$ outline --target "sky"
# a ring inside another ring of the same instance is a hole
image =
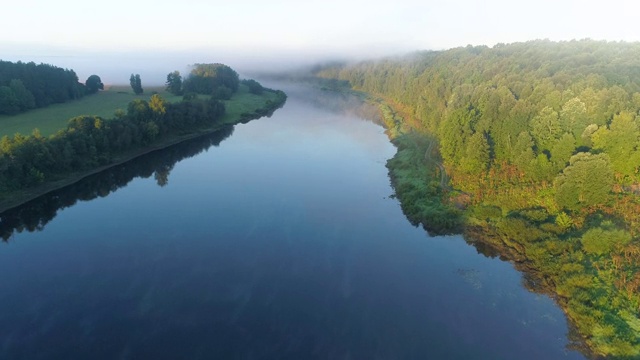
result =
[[[124,58],[134,71],[148,69],[152,58],[158,63],[169,64],[204,62],[238,62],[240,67],[283,65],[284,58],[294,64],[335,58],[356,59],[398,54],[427,49],[437,50],[469,45],[489,45],[538,39],[565,40],[588,38],[615,41],[640,41],[640,29],[637,18],[640,6],[635,0],[580,1],[570,0],[449,0],[397,0],[385,2],[373,0],[325,0],[321,1],[261,0],[183,0],[179,1],[151,0],[112,0],[108,1],[74,0],[20,0],[3,6],[0,24],[0,59],[45,62],[64,67],[66,63],[83,68],[91,66],[91,59],[107,58],[113,68],[121,66]]]

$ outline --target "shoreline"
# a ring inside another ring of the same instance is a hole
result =
[[[113,159],[111,163],[89,170],[70,174],[62,179],[51,181],[35,187],[11,193],[4,198],[0,199],[0,215],[9,210],[21,206],[42,196],[52,192],[74,184],[90,176],[123,164],[141,156],[170,147],[188,140],[211,134],[228,126],[233,126],[261,118],[265,116],[269,116],[279,108],[283,106],[286,101],[286,97],[280,104],[279,102],[275,108],[273,105],[266,104],[259,108],[254,109],[250,117],[245,113],[240,114],[234,119],[229,119],[211,127],[198,129],[183,135],[168,136],[167,138],[149,146],[131,151],[123,154]]]

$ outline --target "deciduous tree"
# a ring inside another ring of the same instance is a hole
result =
[[[88,94],[93,94],[98,92],[98,90],[102,90],[104,89],[104,85],[98,75],[92,75],[87,78],[87,79],[85,83],[86,89]]]
[[[138,95],[143,93],[143,89],[141,83],[141,79],[139,74],[131,74],[130,80],[130,84],[135,94],[139,94]]]
[[[595,154],[581,152],[571,157],[569,166],[557,177],[555,182],[556,196],[556,200],[559,206],[571,210],[578,210],[582,207],[592,206],[606,203],[613,185],[613,173],[610,162],[609,156],[605,154]]]

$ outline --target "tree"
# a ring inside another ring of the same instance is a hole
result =
[[[626,177],[631,177],[635,174],[638,167],[638,161],[640,154],[638,147],[640,139],[640,130],[636,122],[636,114],[627,111],[623,111],[614,116],[608,127],[603,126],[593,133],[591,137],[594,149],[605,151],[612,158],[612,166],[615,172]]]
[[[151,96],[149,103],[149,107],[151,111],[159,116],[164,115],[166,112],[166,101],[161,97],[157,94],[155,94]]]
[[[177,71],[172,72],[167,75],[166,88],[167,91],[175,95],[181,95],[182,93],[182,78],[179,71],[175,70]]]
[[[87,79],[85,83],[86,89],[88,94],[93,94],[98,92],[98,90],[103,90],[104,86],[99,76],[97,75],[92,75],[87,78]]]
[[[570,210],[578,210],[582,207],[598,205],[605,203],[608,199],[613,183],[613,173],[608,155],[604,154],[595,154],[581,152],[575,155],[570,158],[570,165],[557,177],[555,182],[556,196],[556,201],[560,207]]]
[[[610,230],[597,227],[587,230],[580,240],[583,246],[584,251],[593,255],[602,255],[607,254],[617,247],[628,244],[632,239],[631,235],[626,231],[621,229],[612,229]]]
[[[534,138],[539,151],[550,150],[555,140],[561,136],[562,132],[557,112],[550,107],[544,107],[537,116],[533,118],[530,124],[531,129],[531,133]]]
[[[135,99],[137,100],[132,101],[128,104],[127,115],[132,119],[139,121],[143,121],[149,119],[151,112],[148,102],[140,99]]]
[[[134,92],[134,93],[138,95],[143,93],[143,89],[141,83],[141,79],[139,74],[131,74],[130,80],[130,84]]]
[[[242,80],[241,83],[245,85],[249,88],[249,92],[253,94],[259,95],[263,93],[263,89],[262,85],[258,82],[252,79],[248,79],[246,80]]]
[[[586,105],[577,97],[571,99],[564,104],[560,113],[560,122],[563,132],[572,133],[577,140],[581,140],[581,136],[585,129],[590,124],[587,115]]]
[[[215,64],[195,64],[189,75],[183,84],[184,90],[186,92],[192,92],[209,95],[213,94],[216,89],[222,86],[229,88],[234,93],[238,90],[239,84],[239,75],[229,66],[217,63]]]
[[[12,89],[8,86],[0,86],[0,114],[5,114],[12,115],[18,113],[20,110],[20,103],[18,99]]]
[[[564,133],[561,138],[555,141],[552,147],[551,152],[551,161],[553,164],[556,172],[558,172],[565,168],[570,158],[573,154],[576,147],[576,142],[574,136],[570,133]]]
[[[20,111],[24,111],[35,108],[35,99],[32,93],[25,87],[23,82],[19,79],[12,79],[9,85],[15,96],[17,100]]]
[[[460,168],[468,174],[476,175],[480,175],[488,169],[490,158],[490,149],[486,136],[481,132],[477,132],[471,136],[466,146],[465,156],[461,159]]]

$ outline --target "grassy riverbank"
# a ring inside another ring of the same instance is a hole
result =
[[[86,170],[74,171],[66,174],[62,177],[49,179],[41,184],[33,187],[28,187],[15,191],[0,194],[0,213],[47,193],[76,182],[87,176],[97,173],[111,167],[125,162],[144,154],[176,144],[183,141],[211,133],[226,126],[248,121],[267,115],[284,104],[286,97],[283,93],[274,91],[264,91],[261,95],[251,94],[246,87],[241,86],[236,94],[229,100],[223,101],[228,111],[220,120],[209,126],[194,127],[187,131],[167,135],[158,140],[146,146],[119,153],[110,160],[107,164]]]

